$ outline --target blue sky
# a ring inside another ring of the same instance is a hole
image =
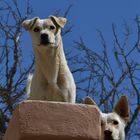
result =
[[[73,39],[77,38],[80,36],[82,36],[90,42],[92,43],[91,40],[93,40],[95,36],[96,29],[99,29],[103,31],[108,36],[111,31],[111,26],[112,22],[119,23],[124,19],[129,20],[127,21],[132,21],[135,16],[140,13],[140,7],[139,9],[140,1],[138,0],[133,0],[135,1],[127,0],[109,0],[105,1],[97,0],[43,0],[39,1],[31,0],[34,12],[34,16],[38,16],[42,18],[46,18],[47,16],[52,14],[56,12],[55,11],[60,9],[64,10],[65,9],[72,3],[73,7],[70,14],[68,18],[68,22],[75,26],[74,27],[72,37],[73,35]]]
[[[84,40],[87,46],[93,50],[99,50],[100,52],[101,46],[101,42],[99,36],[97,32],[97,28],[103,32],[106,42],[107,40],[108,49],[112,63],[113,64],[114,59],[111,55],[113,48],[113,42],[112,27],[112,23],[115,23],[120,34],[119,36],[121,39],[121,33],[123,33],[124,25],[124,20],[129,24],[133,32],[134,29],[135,31],[134,19],[136,15],[140,15],[140,0],[133,0],[135,1],[127,0],[109,0],[105,1],[97,0],[40,0],[42,1],[36,0],[30,0],[31,5],[33,9],[33,13],[29,18],[35,17],[36,16],[42,18],[46,18],[50,15],[51,15],[57,12],[56,11],[61,9],[60,15],[62,16],[64,12],[68,7],[68,6],[72,4],[73,5],[70,12],[68,16],[68,25],[73,25],[73,27],[72,32],[67,35],[63,37],[64,48],[66,52],[72,51],[72,53],[75,53],[75,50],[73,50],[74,43],[73,42],[74,40],[78,40],[81,36]],[[24,48],[25,53],[24,53],[27,57],[22,56],[25,63],[25,65],[27,61],[30,61],[29,57],[32,55],[32,49],[31,38],[29,34],[24,30],[22,41],[22,45]],[[24,0],[20,3],[23,8],[24,8]],[[135,37],[134,36],[130,41],[135,41]],[[114,69],[118,69],[115,66]],[[133,42],[130,42],[129,46],[130,44]],[[116,71],[116,75],[117,77],[117,73]],[[76,76],[75,79],[77,78]]]
[[[55,13],[57,10],[62,9],[61,14],[62,16],[64,11],[71,3],[73,6],[70,13],[68,17],[68,24],[73,25],[73,29],[71,33],[67,36],[64,39],[65,50],[66,49],[70,49],[73,44],[73,40],[76,40],[80,38],[78,37],[82,37],[85,41],[89,48],[98,49],[99,44],[100,42],[99,37],[96,30],[99,29],[103,32],[106,40],[108,41],[109,45],[112,45],[111,39],[112,33],[111,27],[112,23],[116,23],[119,27],[120,29],[123,25],[123,20],[125,19],[128,23],[129,21],[133,28],[133,20],[135,16],[140,14],[140,9],[139,4],[140,6],[140,1],[138,0],[130,1],[132,0],[109,0],[105,1],[97,0],[40,0],[42,1],[36,0],[31,0],[31,5],[33,9],[33,15],[30,17],[38,16],[41,18],[45,18]],[[26,38],[26,42],[25,43],[23,38],[23,45],[28,41],[29,45],[31,45],[31,40],[29,39],[29,35],[25,34]]]
[[[64,12],[68,7],[68,6],[72,4],[73,6],[68,16],[68,25],[73,25],[73,27],[72,32],[67,35],[63,37],[64,48],[66,52],[72,51],[74,53],[73,47],[74,45],[73,41],[77,39],[78,41],[81,36],[83,38],[87,46],[93,50],[99,50],[100,52],[101,46],[101,42],[99,36],[97,32],[97,28],[103,32],[106,42],[107,40],[108,49],[112,63],[114,61],[112,56],[111,55],[113,48],[113,42],[112,27],[112,23],[115,23],[120,34],[119,36],[121,40],[121,36],[124,30],[124,20],[129,24],[133,32],[134,29],[135,31],[134,19],[136,15],[140,15],[140,0],[133,0],[135,1],[127,0],[109,0],[105,1],[97,0],[40,0],[42,1],[36,0],[29,0],[31,1],[31,5],[33,9],[33,14],[28,18],[31,18],[35,16],[42,18],[46,18],[50,15],[51,15],[57,12],[56,11],[61,9],[60,15],[62,16]],[[24,53],[27,57],[23,56],[23,60],[26,62],[31,60],[29,58],[32,54],[32,49],[31,38],[29,34],[24,30],[22,42],[22,47],[23,45],[25,53]],[[134,36],[130,41],[135,41],[135,37]],[[24,8],[24,3],[20,3]],[[129,46],[130,44],[133,42],[130,42]],[[116,67],[113,69],[117,69]],[[29,63],[24,63],[27,64]]]
[[[33,9],[33,14],[28,18],[31,18],[37,16],[41,18],[46,18],[50,15],[54,14],[57,10],[61,9],[60,15],[63,15],[64,11],[68,8],[68,6],[72,4],[73,6],[69,14],[68,19],[68,24],[73,26],[72,32],[68,35],[64,36],[63,40],[64,42],[64,49],[68,51],[70,50],[73,51],[73,47],[74,45],[72,41],[77,40],[81,37],[83,38],[86,43],[87,47],[88,47],[94,50],[100,50],[100,40],[98,35],[97,30],[98,29],[102,31],[108,44],[109,48],[109,52],[111,56],[113,40],[112,39],[112,29],[111,27],[112,23],[116,23],[119,31],[122,32],[124,31],[122,30],[124,25],[123,20],[127,20],[125,21],[129,23],[133,31],[134,23],[134,19],[136,15],[140,15],[140,0],[105,0],[71,0],[30,0],[31,2],[31,6]],[[24,32],[22,38],[22,45],[24,53],[23,58],[25,65],[29,65],[28,64],[27,62],[31,61],[30,57],[24,57],[24,55],[27,56],[31,56],[32,54],[32,49],[31,38],[29,34],[24,29]],[[25,1],[23,0],[19,0],[21,8],[25,9]],[[136,39],[134,38],[133,37],[132,41]]]

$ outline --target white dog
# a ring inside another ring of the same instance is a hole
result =
[[[125,128],[126,124],[128,121],[130,116],[130,112],[128,100],[126,96],[122,96],[116,105],[111,113],[102,113],[95,102],[89,97],[86,97],[85,102],[85,104],[88,104],[97,106],[98,109],[100,113],[101,117],[101,140],[125,140]]]
[[[30,79],[28,85],[28,92],[30,96],[29,100],[30,99],[35,100],[40,100],[59,101],[66,102],[75,103],[76,93],[76,89],[73,77],[69,69],[64,53],[62,40],[61,35],[61,28],[63,28],[66,22],[66,19],[61,17],[49,16],[48,19],[40,19],[37,17],[34,18],[29,20],[25,20],[23,23],[24,28],[29,31],[32,37],[32,43],[35,55],[35,65],[36,63],[35,72],[32,78],[31,74],[28,79]]]

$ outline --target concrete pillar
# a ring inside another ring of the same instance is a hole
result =
[[[8,128],[4,137],[4,140],[99,140],[100,134],[100,122],[99,113],[96,107],[88,105],[78,104],[73,104],[56,102],[40,101],[26,101],[17,106],[13,114],[13,116],[9,124]]]

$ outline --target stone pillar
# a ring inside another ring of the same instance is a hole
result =
[[[58,102],[38,101],[26,101],[18,105],[13,114],[13,116],[10,122],[3,140],[99,140],[100,134],[100,118],[98,110],[94,106],[81,104],[77,104],[63,103]]]

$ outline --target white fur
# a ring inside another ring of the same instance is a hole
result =
[[[31,81],[32,83],[33,74],[30,73],[28,76],[27,80],[27,84],[26,89],[27,97],[31,96],[30,95]]]
[[[118,102],[113,109],[111,113],[102,113],[102,112],[97,105],[90,97],[86,97],[84,101],[85,104],[94,105],[95,105],[100,113],[101,119],[101,140],[125,140],[125,128],[126,124],[128,121],[130,117],[130,110],[127,96],[125,96],[123,95],[119,100]]]
[[[36,66],[34,75],[28,78],[29,79],[29,83],[27,87],[28,91],[26,92],[30,95],[29,99],[34,100],[42,100],[59,101],[66,102],[75,103],[76,93],[76,89],[74,80],[72,75],[67,64],[63,48],[63,45],[61,35],[61,29],[57,27],[50,18],[46,19],[40,19],[38,18],[31,29],[28,29],[31,24],[31,23],[34,19],[24,21],[23,24],[25,28],[29,30],[30,33],[32,37],[32,43],[35,55],[35,64]],[[46,45],[41,44],[40,41],[40,35],[44,33],[48,35],[48,39],[50,43]],[[56,33],[56,31],[51,31],[49,28],[50,24],[51,25],[55,26],[56,29],[58,29]],[[57,22],[61,20],[61,26],[63,26],[63,24],[64,18],[60,18],[54,17],[59,20]],[[34,30],[35,27],[40,27],[40,31],[36,33]]]
[[[126,125],[124,121],[118,114],[114,112],[110,113],[102,113],[101,111],[100,115],[101,113],[101,119],[102,123],[101,130],[101,140],[105,140],[105,138],[104,131],[107,130],[111,131],[112,133],[113,140],[125,140],[125,125]],[[118,121],[118,125],[114,125],[113,122],[114,120]]]

